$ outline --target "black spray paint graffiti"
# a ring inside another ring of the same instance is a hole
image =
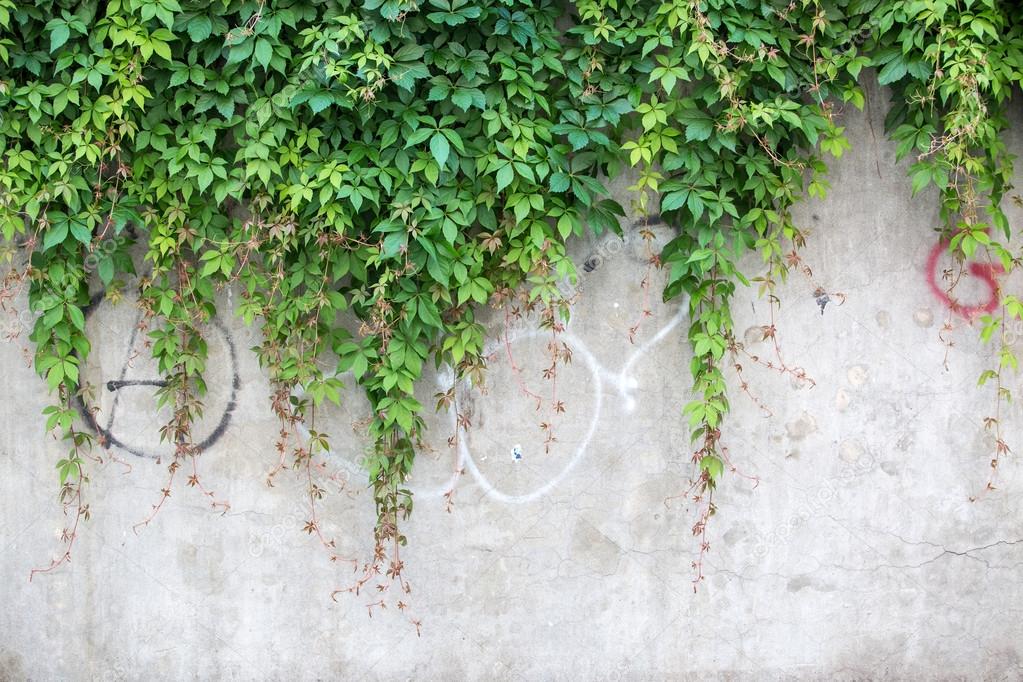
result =
[[[145,447],[128,443],[116,434],[115,417],[123,391],[144,387],[166,387],[166,382],[160,379],[126,379],[133,359],[133,352],[139,332],[140,315],[133,326],[127,346],[127,355],[117,379],[107,381],[104,385],[107,390],[115,395],[104,424],[99,423],[96,411],[86,404],[82,396],[76,397],[76,406],[86,424],[101,440],[105,449],[116,447],[136,456],[154,459],[159,458],[159,453]],[[240,386],[236,348],[231,334],[218,318],[214,318],[211,326],[223,341],[230,366],[230,390],[226,404],[214,428],[196,447],[201,452],[214,445],[226,431],[231,421],[236,405],[237,394]],[[85,312],[86,318],[97,312],[104,298],[104,291],[93,296]]]

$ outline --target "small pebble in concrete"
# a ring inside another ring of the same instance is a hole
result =
[[[843,411],[850,405],[850,399],[848,393],[843,389],[839,389],[836,394],[835,399],[835,406],[839,411]]]
[[[930,308],[922,308],[913,313],[913,317],[916,324],[923,328],[928,328],[933,325],[934,315]]]
[[[839,448],[839,456],[842,461],[852,464],[857,463],[865,453],[864,447],[855,441],[847,440],[842,442]]]
[[[807,412],[803,412],[800,418],[792,422],[787,423],[785,427],[789,437],[793,440],[801,440],[811,433],[817,431],[817,424],[815,418]]]
[[[855,387],[860,387],[866,383],[868,376],[868,370],[864,365],[858,364],[849,368],[847,372],[848,382]]]

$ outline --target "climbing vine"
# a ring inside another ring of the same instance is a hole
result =
[[[152,513],[171,495],[178,471],[218,509],[226,504],[204,486],[191,426],[204,410],[207,324],[225,287],[241,293],[237,314],[263,331],[257,357],[272,381],[271,409],[281,425],[276,468],[297,468],[307,484],[311,515],[305,526],[336,558],[334,542],[324,536],[314,508],[324,492],[313,475],[331,436],[313,425],[317,405],[340,401],[347,372],[373,406],[366,468],[377,511],[376,551],[353,591],[382,571],[408,591],[401,573],[402,522],[413,512],[408,480],[425,422],[413,389],[427,363],[448,364],[459,381],[479,382],[486,367],[479,307],[522,302],[556,336],[570,309],[559,285],[577,274],[565,243],[588,232],[618,232],[624,209],[607,195],[606,180],[630,172],[635,209],[642,215],[660,214],[677,235],[650,262],[665,272],[664,300],[685,296],[694,396],[681,409],[692,431],[693,495],[701,505],[694,530],[705,552],[714,489],[730,466],[725,441],[727,355],[742,354],[728,306],[737,286],[755,280],[774,306],[776,285],[793,269],[809,272],[798,253],[806,237],[791,214],[798,200],[827,193],[825,156],[840,157],[847,148],[840,108],[864,105],[863,78],[875,78],[894,95],[887,126],[902,158],[910,155],[913,192],[934,184],[940,193],[942,237],[958,260],[984,255],[1008,271],[1018,264],[1001,201],[1010,187],[1011,159],[1002,140],[1008,102],[1023,79],[1023,8],[997,0],[793,0],[787,4],[754,0],[426,0],[112,0],[33,2],[0,1],[0,229],[19,257],[5,281],[7,291],[26,285],[34,322],[35,367],[55,397],[45,421],[69,446],[57,467],[69,521],[65,549],[50,568],[68,559],[79,519],[89,514],[83,491],[97,438],[83,430],[74,408],[89,347],[83,318],[95,290],[119,297],[136,272],[144,326],[165,382],[157,397],[173,414],[160,433],[175,449]],[[998,291],[999,310],[982,321],[984,339],[1023,313],[1020,298]],[[1011,348],[1003,343],[996,369],[985,373],[1005,399],[1003,371],[1017,368]],[[749,280],[737,267],[749,252],[760,254],[767,273]],[[771,368],[799,373],[779,359]],[[1009,451],[999,430],[999,454]]]

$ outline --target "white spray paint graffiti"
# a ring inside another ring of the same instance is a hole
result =
[[[684,319],[684,311],[681,307],[672,318],[651,338],[632,352],[619,369],[610,369],[602,365],[589,350],[584,342],[568,329],[561,336],[576,357],[581,357],[589,373],[591,393],[594,397],[590,411],[591,417],[586,432],[563,469],[542,485],[527,493],[511,494],[501,490],[486,477],[469,447],[466,430],[456,423],[460,403],[457,396],[450,414],[452,432],[456,432],[455,462],[450,477],[439,486],[421,487],[410,480],[409,489],[420,499],[440,498],[455,489],[464,471],[469,473],[489,498],[509,504],[522,504],[532,502],[546,495],[564,481],[586,456],[588,447],[600,423],[605,385],[617,393],[626,412],[636,411],[637,401],[633,393],[639,385],[632,373],[635,364],[674,330]],[[514,328],[504,337],[490,341],[484,348],[484,356],[489,357],[496,356],[506,342],[510,344],[525,341],[542,336],[549,337],[549,332],[532,329]],[[359,464],[340,454],[328,452],[332,461],[353,475],[364,477],[365,473]],[[446,366],[437,376],[437,385],[442,391],[450,388],[455,379],[452,368]],[[300,423],[299,431],[303,438],[308,438],[308,431]],[[467,380],[460,388],[470,391]]]

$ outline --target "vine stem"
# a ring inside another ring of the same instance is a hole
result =
[[[64,563],[70,563],[73,546],[77,537],[77,532],[80,520],[86,513],[82,501],[82,486],[84,482],[84,478],[79,466],[79,471],[75,485],[74,501],[64,504],[64,513],[66,517],[68,507],[73,504],[75,508],[75,518],[69,533],[66,528],[61,538],[68,542],[65,550],[59,559],[53,559],[46,568],[33,568],[30,573],[29,581],[31,582],[35,575],[48,573]]]
[[[310,508],[311,519],[306,527],[308,532],[314,532],[321,544],[328,553],[331,562],[335,562],[341,558],[337,553],[335,540],[327,540],[322,531],[318,515],[316,501],[319,489],[313,481],[312,471],[313,467],[311,450],[307,451],[299,450],[304,461],[309,504]],[[345,558],[344,561],[357,565],[358,562],[354,559]]]
[[[66,543],[62,555],[57,559],[52,559],[48,567],[31,569],[29,579],[30,583],[37,573],[46,573],[71,560],[71,553],[78,535],[78,528],[82,516],[88,518],[88,505],[83,504],[82,491],[86,479],[82,467],[82,443],[87,442],[91,444],[91,436],[77,432],[72,421],[66,428],[64,440],[70,440],[72,449],[67,464],[74,463],[76,470],[75,482],[71,484],[65,482],[61,492],[63,516],[67,518],[69,508],[74,507],[74,520],[70,528],[64,527],[61,536],[61,542]],[[66,381],[61,381],[57,389],[60,405],[63,410],[71,410],[71,388]],[[71,499],[65,499],[70,491]]]
[[[996,369],[994,373],[996,382],[994,416],[985,419],[985,429],[994,429],[995,445],[994,455],[990,462],[990,469],[987,482],[983,491],[978,495],[970,497],[971,501],[976,501],[989,492],[995,490],[994,481],[1002,454],[1009,454],[1011,450],[1004,438],[1001,421],[1003,396],[1008,392],[1003,383],[1004,354],[1008,352],[1005,341],[1006,306],[1002,305],[999,321],[1002,342]]]
[[[528,388],[523,377],[523,371],[517,364],[511,349],[511,343],[509,335],[510,321],[510,313],[506,307],[503,334],[503,343],[507,358],[513,373],[516,378],[519,388],[523,395],[536,402],[536,411],[541,408],[543,401],[542,397]]]
[[[177,470],[181,467],[178,459],[178,455],[175,453],[174,459],[168,466],[169,475],[165,487],[161,489],[161,497],[155,505],[152,505],[152,509],[148,516],[141,521],[133,525],[133,530],[137,535],[139,527],[147,527],[153,520],[162,508],[166,500],[170,497]]]
[[[29,578],[30,583],[35,575],[50,572],[64,563],[71,561],[71,555],[74,544],[78,536],[78,529],[81,518],[88,515],[88,508],[83,504],[82,491],[85,479],[80,462],[77,466],[77,479],[73,487],[72,501],[64,501],[63,512],[66,519],[69,507],[74,506],[74,520],[70,529],[65,528],[62,533],[61,540],[66,543],[65,550],[59,559],[53,559],[46,568],[35,568],[31,570]],[[80,458],[80,451],[79,438],[72,423],[68,430],[76,459]],[[66,397],[68,393],[68,386],[62,382],[59,389],[62,396]]]

